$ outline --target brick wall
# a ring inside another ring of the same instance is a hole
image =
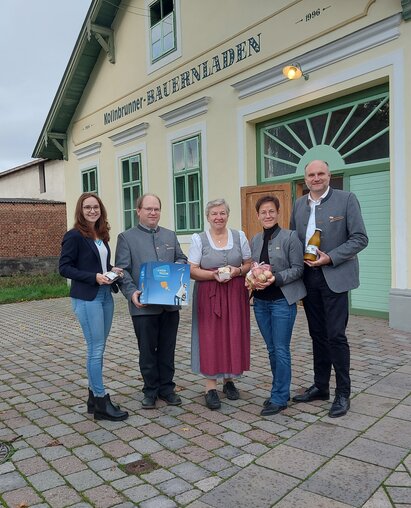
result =
[[[0,258],[15,258],[50,257],[59,256],[62,237],[67,229],[66,218],[66,204],[60,203],[0,202]]]

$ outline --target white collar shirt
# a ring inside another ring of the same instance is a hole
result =
[[[308,200],[310,207],[310,214],[307,226],[306,233],[305,243],[305,247],[307,247],[308,242],[313,234],[316,228],[315,209],[328,194],[331,187],[328,187],[326,191],[322,194],[318,200],[314,200],[311,196],[310,192],[308,196]]]

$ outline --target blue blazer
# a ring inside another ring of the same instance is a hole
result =
[[[96,281],[96,273],[103,273],[99,252],[93,239],[83,237],[79,231],[75,229],[71,229],[63,236],[61,254],[59,262],[59,274],[71,280],[70,296],[76,298],[89,301],[93,300],[96,296],[100,286]],[[107,269],[109,270],[113,267],[110,263],[110,251],[109,244],[104,243],[108,251],[107,264]]]

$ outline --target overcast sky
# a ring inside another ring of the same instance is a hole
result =
[[[0,172],[31,161],[31,156],[59,85],[91,2],[91,0],[0,0],[0,44],[2,49],[0,67]]]

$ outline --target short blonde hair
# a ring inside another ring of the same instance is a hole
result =
[[[230,208],[228,204],[223,197],[219,199],[216,199],[208,202],[205,208],[205,213],[206,217],[208,217],[211,209],[218,206],[225,206],[227,214],[228,216],[230,213]]]

